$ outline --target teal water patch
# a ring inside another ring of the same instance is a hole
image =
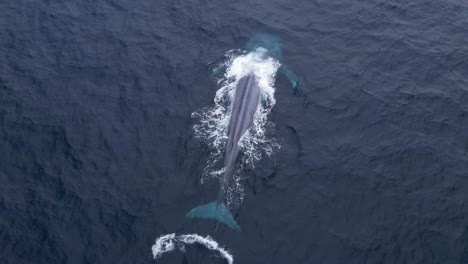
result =
[[[282,55],[282,46],[280,37],[279,37],[275,35],[264,33],[261,33],[254,35],[248,42],[245,47],[246,50],[250,52],[255,50],[260,47],[264,48],[268,51],[267,55],[281,61]]]

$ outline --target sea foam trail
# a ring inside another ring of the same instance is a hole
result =
[[[192,244],[199,244],[204,246],[208,249],[216,252],[230,264],[234,262],[233,256],[225,249],[219,246],[219,244],[209,236],[204,237],[197,234],[190,234],[178,235],[178,236],[174,233],[170,234],[164,235],[156,239],[155,243],[152,247],[152,251],[154,259],[157,259],[166,253],[178,249],[185,252],[185,245]]]
[[[222,162],[228,137],[228,126],[237,83],[246,75],[253,73],[258,81],[258,85],[261,91],[261,101],[257,109],[252,127],[244,134],[239,143],[241,155],[241,167],[247,166],[254,167],[256,161],[260,160],[263,155],[271,155],[275,149],[280,147],[273,137],[267,135],[273,131],[274,124],[268,121],[268,115],[276,102],[274,97],[275,89],[274,87],[275,77],[280,64],[276,59],[269,57],[264,59],[261,48],[246,54],[236,55],[236,51],[231,51],[226,54],[227,59],[224,64],[227,69],[223,77],[218,80],[220,88],[216,93],[214,100],[214,106],[192,114],[193,118],[198,119],[198,123],[194,126],[195,136],[210,148],[211,154],[204,172],[202,179],[202,183],[208,178],[221,178],[224,171]],[[243,198],[243,188],[240,182],[241,178],[238,169],[228,185],[226,192],[226,198],[228,205],[236,205],[240,204]]]

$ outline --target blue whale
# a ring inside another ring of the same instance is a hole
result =
[[[239,226],[230,212],[223,202],[225,192],[228,186],[229,178],[234,172],[235,167],[240,151],[238,143],[242,137],[251,127],[254,121],[256,111],[260,102],[261,94],[261,90],[258,84],[258,80],[254,73],[249,73],[241,78],[238,82],[236,88],[229,123],[228,138],[225,155],[224,164],[225,171],[221,180],[221,186],[217,200],[194,208],[187,214],[187,217],[196,218],[215,219],[235,230],[240,230]],[[264,58],[271,57],[281,60],[281,44],[278,37],[266,34],[258,34],[251,38],[247,44],[245,50],[247,53],[262,48]],[[280,70],[284,73],[289,80],[293,88],[297,88],[297,82],[295,77],[290,70],[283,66]]]

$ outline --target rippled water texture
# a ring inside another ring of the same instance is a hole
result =
[[[171,233],[208,235],[233,255],[237,263],[468,263],[468,4],[465,0],[373,1],[311,0],[227,1],[124,1],[120,0],[46,1],[0,1],[0,263],[155,263],[151,250],[156,238]],[[281,146],[272,159],[263,159],[245,173],[243,204],[234,214],[242,229],[239,233],[222,227],[215,231],[213,222],[185,219],[185,214],[196,205],[211,200],[218,187],[216,183],[199,184],[211,151],[194,136],[191,113],[212,105],[218,86],[210,72],[228,50],[241,48],[257,32],[268,32],[280,36],[283,42],[283,61],[299,78],[300,93],[295,97],[286,78],[277,75],[274,107],[268,118],[275,124],[275,135]],[[162,256],[157,263],[227,263],[202,246],[194,244]]]

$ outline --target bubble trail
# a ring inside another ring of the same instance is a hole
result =
[[[152,247],[152,251],[154,259],[156,260],[166,253],[170,252],[176,249],[183,251],[185,251],[185,245],[195,244],[199,244],[204,246],[208,249],[215,252],[220,256],[226,260],[228,264],[234,264],[234,257],[225,249],[219,246],[219,244],[209,236],[204,237],[197,234],[190,234],[178,235],[178,236],[174,233],[171,234],[163,235],[156,239],[155,243]]]

